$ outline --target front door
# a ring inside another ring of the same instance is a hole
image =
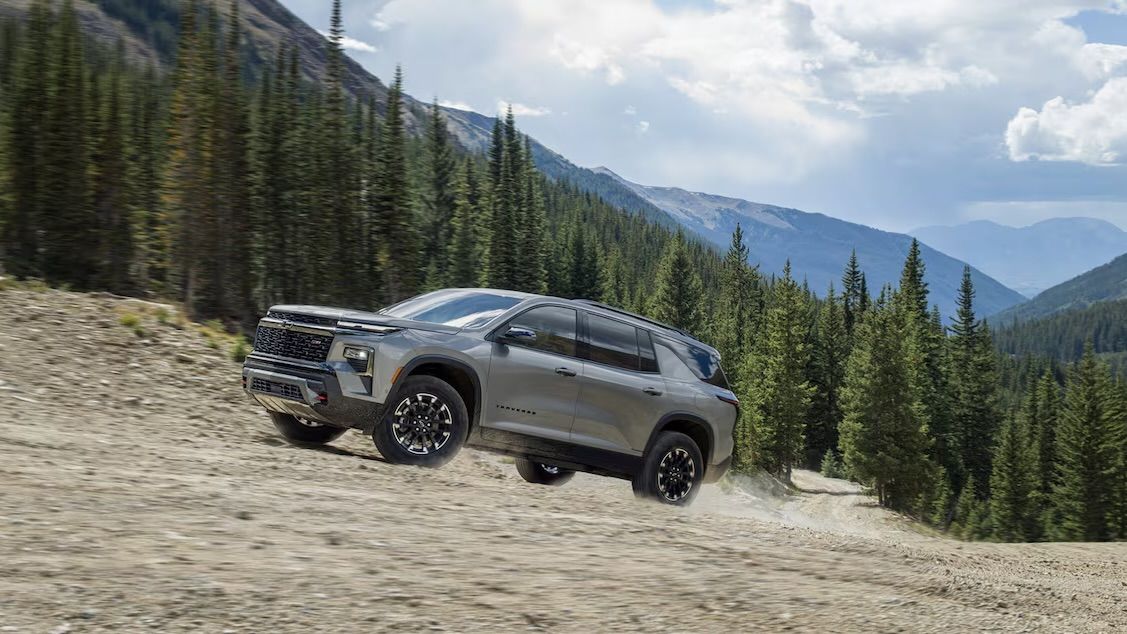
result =
[[[533,308],[515,317],[496,332],[491,358],[485,406],[482,417],[483,437],[502,441],[514,434],[567,442],[573,424],[583,364],[577,357],[577,311],[571,308],[550,305]],[[505,332],[515,332],[519,336],[505,337]]]

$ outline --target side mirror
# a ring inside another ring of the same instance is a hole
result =
[[[536,333],[530,329],[518,326],[510,326],[500,337],[501,342],[514,342],[533,341],[536,337]]]

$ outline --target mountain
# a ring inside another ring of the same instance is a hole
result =
[[[1006,325],[1012,322],[1036,319],[1075,309],[1080,309],[1102,302],[1127,299],[1127,253],[1109,262],[1077,277],[1042,292],[1034,299],[1001,312],[993,319],[994,323]]]
[[[552,180],[565,181],[612,204],[666,226],[682,225],[723,249],[737,220],[744,223],[753,254],[766,273],[780,272],[786,259],[790,257],[799,276],[805,276],[815,290],[822,293],[831,281],[837,281],[853,247],[857,249],[874,295],[884,282],[896,283],[910,240],[909,236],[888,233],[816,214],[669,188],[652,188],[629,183],[605,168],[589,169],[577,166],[543,145],[531,140],[532,154],[538,167]],[[175,55],[180,0],[75,0],[84,31],[110,45],[121,38],[128,55],[137,61],[167,68]],[[326,38],[275,0],[239,0],[245,29],[244,52],[252,76],[262,71],[282,44],[297,47],[301,71],[310,81],[325,77],[327,70]],[[933,296],[946,317],[954,313],[954,294],[961,276],[962,263],[932,249],[924,249]],[[483,153],[489,145],[495,118],[460,109],[443,108],[451,132],[463,147]],[[374,99],[378,111],[386,109],[387,88],[380,80],[345,55],[344,86],[351,95],[362,100]],[[981,273],[975,272],[980,310],[987,315],[1022,301],[1022,297]],[[427,104],[406,96],[406,121],[409,131],[421,132]],[[31,0],[0,0],[0,16],[20,16],[27,10]],[[226,2],[217,3],[225,12]]]
[[[970,263],[1009,287],[1032,298],[1044,290],[1073,278],[1127,252],[1127,232],[1106,221],[1090,218],[1056,218],[1023,227],[1011,227],[984,220],[957,225],[924,227],[910,233],[923,242],[945,253]]]
[[[1010,322],[995,330],[994,341],[998,350],[1004,354],[1018,356],[1033,355],[1052,358],[1064,362],[1071,362],[1079,359],[1090,342],[1095,352],[1119,371],[1127,368],[1127,300],[1097,302],[1086,307],[1059,312],[1043,318],[1022,322]]]
[[[780,273],[788,258],[799,276],[804,276],[813,289],[821,294],[832,281],[839,289],[842,270],[854,248],[867,276],[870,289],[875,295],[885,283],[897,284],[912,236],[887,232],[823,215],[717,195],[687,191],[679,188],[647,186],[630,182],[603,166],[589,171],[615,182],[662,211],[677,222],[718,245],[726,246],[737,223],[744,229],[753,260],[766,273]],[[961,280],[964,263],[924,244],[922,252],[926,263],[932,302],[938,304],[945,319],[954,315],[956,294]],[[977,292],[977,307],[980,314],[989,315],[1023,301],[1023,296],[977,270],[971,270]]]

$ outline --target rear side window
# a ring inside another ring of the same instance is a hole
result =
[[[687,379],[695,378],[724,389],[730,389],[726,378],[720,366],[719,357],[702,348],[690,345],[683,342],[657,337],[656,342],[663,371],[673,378]],[[683,368],[690,372],[690,377],[683,376],[684,372]]]
[[[637,329],[639,350],[640,352],[641,371],[654,373],[658,372],[658,366],[650,332],[639,328]]]
[[[592,314],[588,314],[589,347],[588,358],[592,361],[623,369],[637,371],[640,367],[640,363],[637,328],[626,323]]]

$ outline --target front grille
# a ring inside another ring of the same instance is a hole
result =
[[[265,354],[314,362],[321,362],[326,361],[333,339],[332,335],[321,335],[279,328],[259,326],[257,330],[253,351]]]
[[[298,323],[334,327],[337,325],[337,320],[331,318],[314,316],[288,312],[273,311],[269,311],[267,316],[271,318]]]
[[[272,382],[257,377],[252,380],[251,391],[267,393],[291,400],[304,401],[301,391],[297,386],[290,384]]]

